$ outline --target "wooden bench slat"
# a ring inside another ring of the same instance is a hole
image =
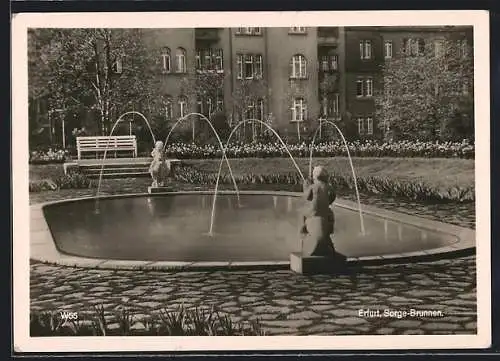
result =
[[[81,154],[85,152],[106,152],[129,151],[133,151],[135,158],[137,155],[137,142],[135,136],[88,136],[84,137],[77,137],[77,143],[78,159],[81,159]]]

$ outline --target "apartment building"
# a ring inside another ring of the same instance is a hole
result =
[[[346,112],[355,123],[360,137],[380,137],[375,116],[375,90],[381,88],[381,65],[395,57],[418,55],[429,41],[438,44],[440,38],[451,34],[459,41],[472,43],[472,29],[465,27],[306,27],[274,28],[244,27],[239,28],[160,29],[144,30],[145,41],[158,55],[164,81],[159,95],[165,100],[165,116],[167,121],[195,111],[209,116],[218,111],[223,111],[231,123],[244,119],[259,119],[270,123],[281,132],[293,136],[314,128],[319,117],[338,121]],[[221,81],[220,91],[209,96],[187,94],[182,85],[183,77],[206,71],[219,74]]]

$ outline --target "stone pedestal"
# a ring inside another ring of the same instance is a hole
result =
[[[334,257],[316,256],[306,256],[299,252],[295,252],[290,254],[290,266],[291,270],[297,273],[310,275],[313,274],[334,274],[343,271],[346,267],[346,258],[343,254],[336,253]]]
[[[150,186],[149,188],[148,186],[148,193],[151,194],[167,192],[169,192],[173,191],[173,188],[169,186],[162,186],[154,187]]]

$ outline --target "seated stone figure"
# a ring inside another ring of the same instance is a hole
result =
[[[304,256],[316,256],[333,257],[337,255],[332,241],[330,235],[334,233],[334,225],[335,221],[333,211],[331,207],[336,198],[335,190],[328,183],[328,175],[325,169],[321,166],[316,166],[312,172],[312,183],[306,180],[303,185],[305,204],[302,215],[302,226],[301,231],[303,238],[303,247],[302,252]]]
[[[154,148],[151,153],[153,159],[150,165],[149,171],[153,181],[151,186],[156,187],[163,186],[166,177],[168,173],[168,168],[167,163],[164,158],[163,151],[163,141],[157,141]]]

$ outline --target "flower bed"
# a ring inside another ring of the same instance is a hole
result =
[[[354,157],[413,157],[436,158],[465,158],[470,159],[474,158],[475,152],[474,145],[466,141],[455,143],[449,142],[441,143],[401,141],[397,142],[355,141],[347,143],[350,155]],[[274,143],[254,143],[242,144],[234,143],[229,146],[226,152],[228,158],[247,158],[286,157],[289,155],[280,142]],[[184,159],[196,159],[217,158],[221,157],[222,153],[218,145],[203,145],[180,143],[166,145],[167,156]],[[341,141],[321,143],[314,145],[313,156],[319,157],[347,156],[346,148]],[[310,153],[310,144],[302,143],[300,144],[288,144],[287,148],[294,157],[308,157]]]
[[[466,140],[462,142],[441,142],[443,143],[401,141],[397,142],[379,142],[371,140],[348,142],[348,148],[351,156],[356,157],[413,157],[436,158],[463,158],[470,159],[474,158],[475,152],[474,145]],[[273,143],[231,143],[226,151],[229,158],[255,158],[285,157],[289,155],[280,142]],[[184,159],[202,159],[219,158],[222,154],[219,146],[211,144],[201,145],[190,143],[177,143],[173,144],[167,144],[166,149],[167,156]],[[31,152],[29,162],[33,164],[60,163],[70,159],[70,151],[66,150],[49,148],[48,150],[35,150]],[[341,141],[319,143],[314,146],[313,157],[347,156],[346,148]],[[310,144],[306,143],[299,144],[286,144],[293,157],[308,157],[310,153]],[[149,151],[144,155],[149,156]]]
[[[50,148],[47,150],[34,150],[30,152],[29,163],[34,164],[63,163],[70,158],[70,154],[69,150],[58,149],[58,150]]]
[[[61,176],[57,176],[53,178],[46,178],[42,179],[30,180],[29,185],[29,192],[55,191],[62,189],[74,189],[93,188],[97,186],[97,181],[90,179],[83,174],[76,172],[72,172]]]
[[[103,305],[95,306],[90,313],[79,313],[76,320],[72,319],[65,321],[63,318],[64,312],[47,311],[43,312],[31,312],[30,323],[30,333],[32,337],[37,336],[237,336],[241,335],[252,336],[265,335],[258,320],[250,322],[234,322],[228,314],[222,314],[213,308],[187,308],[180,306],[176,310],[162,309],[141,318],[137,317],[130,311],[125,308],[118,309],[112,315],[106,315]],[[80,318],[83,314],[85,318]]]
[[[403,181],[387,177],[373,176],[356,178],[359,191],[368,194],[378,194],[417,201],[438,203],[449,202],[472,202],[475,198],[475,188],[473,185],[469,186],[461,186],[437,187],[421,181]],[[296,190],[301,191],[302,178],[297,172],[266,174],[256,174],[248,171],[246,174],[236,175],[235,180],[238,185],[252,185],[295,186]],[[215,185],[217,178],[217,174],[203,171],[189,166],[182,166],[177,169],[175,176],[178,181],[189,183],[208,185]],[[332,173],[330,177],[329,181],[333,186],[339,190],[354,190],[354,182],[352,176]],[[224,184],[232,184],[232,180],[229,174],[222,174],[219,183]]]

